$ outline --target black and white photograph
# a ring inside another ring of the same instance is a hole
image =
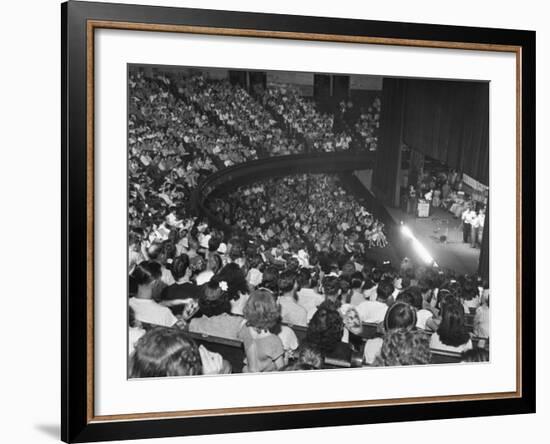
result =
[[[480,80],[409,78],[359,74],[229,69],[205,67],[127,64],[128,271],[128,375],[130,379],[271,372],[428,365],[465,365],[490,361],[489,202],[489,82]]]

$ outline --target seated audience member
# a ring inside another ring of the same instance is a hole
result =
[[[473,347],[470,336],[465,327],[464,311],[462,306],[459,302],[453,301],[448,301],[442,307],[442,319],[437,331],[432,334],[430,344],[431,349],[455,352],[461,353],[470,349]]]
[[[412,329],[415,327],[417,320],[415,309],[410,304],[400,301],[396,301],[387,311],[384,320],[384,324],[385,336],[389,334],[392,330],[399,329]],[[369,365],[373,363],[380,353],[384,340],[383,338],[377,337],[366,341],[364,351],[364,362]]]
[[[161,277],[157,284],[162,284],[163,287],[174,283],[174,279],[169,269],[166,265],[169,259],[171,260],[175,252],[175,247],[173,247],[171,243],[167,242],[159,243],[155,242],[147,248],[142,250],[143,256],[149,260],[158,262],[161,266]]]
[[[217,253],[213,252],[208,255],[206,270],[202,271],[196,276],[195,281],[197,286],[200,286],[208,282],[222,267],[222,261],[220,256]]]
[[[344,324],[344,332],[341,341],[349,344],[352,349],[358,351],[362,351],[364,345],[364,341],[361,335],[363,331],[363,325],[356,308],[350,304],[344,304],[339,308]]]
[[[407,329],[395,329],[390,331],[385,335],[379,355],[374,362],[374,366],[390,366],[413,365],[421,365],[430,363],[431,355],[429,344],[429,340],[426,334],[417,330]]]
[[[276,268],[272,266],[265,268],[262,277],[262,281],[258,288],[264,288],[269,290],[275,295],[279,293],[278,286],[278,276],[279,274]]]
[[[328,302],[332,304],[336,308],[340,307],[341,303],[341,296],[342,290],[341,286],[340,281],[337,277],[332,275],[328,275],[322,280],[323,302]],[[318,305],[310,310],[307,314],[307,322],[309,323],[317,311]]]
[[[433,311],[424,308],[424,299],[420,287],[412,286],[398,296],[398,300],[402,300],[404,298],[411,298],[405,302],[409,303],[415,308],[417,321],[416,322],[416,327],[423,330],[427,329],[431,325],[429,321],[433,318]]]
[[[392,296],[394,289],[393,284],[384,279],[377,285],[377,299],[374,301],[368,300],[356,306],[362,321],[370,323],[379,323],[383,321],[388,308],[387,301]]]
[[[255,290],[250,295],[244,307],[244,316],[246,320],[246,324],[242,327],[238,334],[238,339],[243,341],[246,357],[246,361],[242,372],[267,372],[280,370],[285,364],[284,348],[280,339],[276,334],[272,333],[280,323],[280,308],[276,302],[271,292],[264,290]]]
[[[284,352],[285,362],[286,362],[293,357],[295,352],[299,346],[299,342],[297,337],[293,329],[285,325],[279,324],[273,329],[273,333],[277,334],[283,346]]]
[[[250,288],[250,289],[254,289],[258,287],[262,283],[263,277],[262,268],[263,270],[263,263],[261,255],[255,253],[250,259],[250,267],[248,271],[246,276],[246,280]]]
[[[281,310],[282,323],[283,322],[293,325],[306,326],[307,324],[307,312],[305,308],[298,304],[296,294],[298,287],[296,275],[293,271],[287,270],[279,275],[278,286],[280,293],[278,300]]]
[[[362,290],[363,282],[363,274],[359,272],[354,272],[351,276],[350,281],[350,285],[352,293],[349,303],[353,306],[357,306],[366,300]]]
[[[478,337],[483,338],[489,338],[490,334],[490,321],[489,298],[490,294],[488,289],[484,289],[482,293],[481,300],[481,305],[477,308],[474,319],[474,323],[473,334]]]
[[[364,281],[363,286],[363,294],[364,300],[369,301],[367,300],[374,301],[375,301],[377,296],[377,288],[378,284],[373,280],[371,278],[367,277]]]
[[[136,378],[199,375],[226,373],[228,368],[221,355],[209,351],[202,346],[198,347],[193,340],[186,337],[183,331],[165,328],[154,328],[139,339],[129,362],[129,378]]]
[[[325,300],[317,309],[309,323],[306,334],[306,342],[313,347],[317,349],[325,355],[335,352],[338,346],[340,346],[344,328],[343,320],[334,303]]]
[[[462,362],[489,362],[489,353],[486,349],[482,348],[474,348],[464,352],[462,355]]]
[[[298,349],[294,352],[293,356],[293,360],[295,363],[299,363],[313,367],[315,369],[322,369],[324,364],[324,356],[318,348],[310,344],[306,340],[299,345]]]
[[[313,288],[310,269],[302,268],[299,272],[298,276],[298,280],[300,288],[297,294],[298,298],[298,304],[306,309],[307,312],[313,310],[324,301],[324,296],[320,294]]]
[[[474,310],[478,308],[480,304],[479,290],[478,289],[477,284],[474,279],[470,278],[466,278],[462,286],[462,294],[464,310],[466,314],[469,314],[472,309]]]
[[[232,339],[237,339],[237,335],[245,321],[241,316],[231,314],[231,306],[227,292],[223,290],[224,282],[218,282],[217,278],[213,278],[206,284],[201,287],[200,295],[198,301],[200,317],[192,318],[189,323],[189,331],[194,332]]]
[[[174,315],[169,308],[162,305],[153,300],[153,289],[156,283],[161,278],[161,267],[157,262],[149,261],[144,261],[136,266],[131,276],[138,287],[135,296],[129,299],[129,305],[134,311],[136,320],[144,323],[168,327],[173,326],[178,320]]]
[[[222,289],[227,292],[231,305],[231,313],[238,315],[242,315],[244,306],[248,298],[248,287],[244,273],[240,266],[233,262],[224,266],[216,276],[218,282],[227,282],[227,289]]]
[[[171,265],[171,272],[175,283],[164,288],[160,294],[161,304],[171,308],[172,311],[176,314],[180,314],[183,306],[187,301],[189,299],[198,300],[200,292],[198,286],[190,282],[191,271],[189,258],[185,253],[175,258]]]

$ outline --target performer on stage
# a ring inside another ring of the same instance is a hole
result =
[[[470,238],[471,232],[471,227],[472,223],[476,216],[476,212],[469,206],[472,204],[467,204],[466,208],[462,214],[463,236],[463,242],[468,243]]]

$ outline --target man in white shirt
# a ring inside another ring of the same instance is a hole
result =
[[[379,323],[383,321],[388,308],[387,301],[394,291],[393,283],[386,281],[381,281],[377,287],[377,297],[375,301],[367,300],[356,307],[362,322],[371,323]]]
[[[304,268],[299,271],[298,280],[300,285],[300,289],[297,293],[298,300],[298,304],[305,308],[308,312],[314,309],[324,301],[324,296],[318,293],[315,289],[311,288],[311,272],[307,269]]]
[[[281,307],[281,317],[283,322],[294,325],[303,326],[307,326],[307,312],[305,308],[298,304],[296,297],[296,292],[298,287],[296,275],[293,271],[285,271],[279,276],[278,283],[278,287],[282,294],[279,297],[278,302]]]
[[[476,212],[468,206],[462,214],[463,232],[463,242],[468,243],[470,239],[471,233],[471,225],[473,221],[476,217]]]
[[[166,327],[172,327],[178,320],[173,314],[169,308],[159,304],[152,299],[142,299],[137,297],[129,298],[129,305],[134,311],[136,320],[146,323]]]

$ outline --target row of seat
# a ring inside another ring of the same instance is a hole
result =
[[[365,336],[360,336],[360,345],[350,337],[351,348],[348,344],[342,343],[336,347],[335,351],[325,357],[325,368],[344,368],[359,367],[363,366],[363,350],[365,341],[380,335],[377,324],[363,324]],[[198,333],[189,333],[187,334],[199,344],[203,344],[207,348],[212,351],[221,354],[232,366],[234,374],[242,372],[243,364],[245,356],[243,345],[241,341],[234,339],[229,339]],[[432,349],[432,363],[436,364],[461,362],[463,356],[459,353]],[[307,328],[302,326],[288,325],[295,333],[300,343],[304,341],[306,336]],[[472,340],[474,347],[482,347],[488,349],[489,344],[488,339],[474,337]],[[426,331],[426,334],[431,335],[431,332]]]

